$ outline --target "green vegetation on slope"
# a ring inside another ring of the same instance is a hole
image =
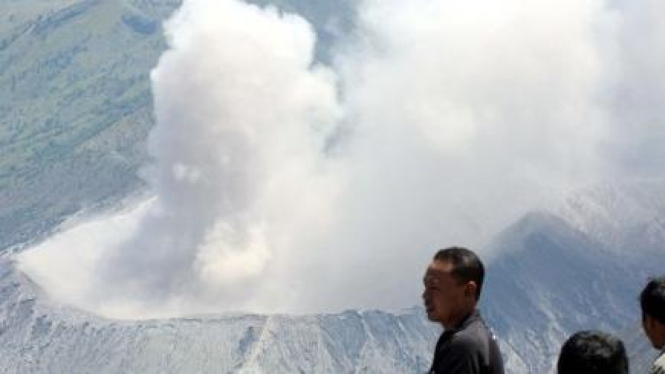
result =
[[[146,159],[145,140],[154,122],[149,74],[165,47],[161,22],[179,6],[181,0],[0,0],[0,249],[44,235],[66,217],[82,209],[98,207],[117,200],[141,187],[142,183],[135,172]],[[327,62],[331,43],[341,29],[348,29],[351,22],[350,0],[270,0],[283,10],[301,13],[314,24],[320,37],[316,58]],[[263,6],[267,0],[251,0]]]
[[[165,46],[161,30],[161,20],[177,7],[177,1],[118,1],[96,0],[48,2],[22,0],[19,7],[16,1],[0,1],[0,12],[8,22],[0,35],[0,187],[0,248],[27,240],[47,230],[67,216],[85,207],[103,203],[126,194],[141,185],[135,171],[145,158],[143,143],[153,122],[149,73]]]

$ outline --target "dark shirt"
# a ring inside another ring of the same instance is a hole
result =
[[[460,323],[459,327],[444,332],[438,340],[431,369],[429,374],[504,374],[503,362],[498,345],[495,338],[483,321],[478,311],[474,311]]]

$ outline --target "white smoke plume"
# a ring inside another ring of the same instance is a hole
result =
[[[657,0],[649,0],[640,2],[620,1],[610,2],[620,18],[620,30],[604,62],[612,71],[612,80],[604,98],[606,107],[610,117],[611,137],[606,145],[603,155],[610,166],[613,178],[618,179],[634,176],[645,178],[662,177],[665,173],[665,108],[662,104],[665,100],[665,77],[662,73],[662,68],[665,64],[665,24],[659,20],[665,13],[665,3]]]
[[[133,318],[236,310],[300,312],[335,311],[350,308],[400,308],[419,303],[421,270],[436,249],[457,243],[478,249],[503,226],[526,211],[546,204],[563,189],[609,178],[663,174],[662,164],[645,160],[665,160],[661,140],[665,140],[662,101],[665,91],[658,69],[665,61],[665,34],[657,21],[665,9],[657,0],[635,3],[624,1],[580,0],[545,1],[369,0],[360,3],[356,31],[333,50],[333,67],[324,67],[312,60],[316,34],[301,17],[232,0],[187,0],[166,26],[169,47],[152,74],[157,124],[148,141],[153,161],[144,172],[154,197],[133,210],[73,227],[20,256],[21,267],[57,298],[107,316]]]
[[[336,94],[332,73],[321,67],[312,66],[315,37],[312,28],[302,19],[293,15],[280,15],[275,8],[262,9],[235,1],[188,1],[167,26],[167,37],[171,46],[152,73],[157,123],[149,138],[149,151],[155,161],[146,171],[146,177],[157,197],[154,210],[142,220],[138,234],[102,262],[102,281],[117,287],[121,295],[138,292],[139,299],[168,300],[172,295],[199,296],[204,299],[217,298],[232,307],[241,305],[253,296],[254,282],[265,270],[279,237],[270,234],[275,227],[298,219],[301,202],[313,198],[327,202],[326,189],[300,190],[317,184],[320,151],[327,132],[337,116]]]
[[[331,265],[327,279],[335,279],[332,273],[342,268],[361,275],[324,282],[325,291],[304,289],[320,305],[338,289],[355,290],[343,296],[348,305],[394,307],[398,299],[417,303],[422,269],[437,248],[459,243],[478,249],[493,234],[522,213],[546,203],[547,198],[576,183],[587,183],[596,179],[598,146],[605,136],[605,114],[597,99],[606,77],[601,45],[614,35],[615,18],[597,2],[504,1],[500,3],[490,1],[370,0],[362,3],[358,37],[355,43],[341,47],[336,66],[343,82],[346,142],[336,150],[353,185],[342,197],[344,221],[330,241],[335,249],[334,255],[323,255],[319,262]]]
[[[148,145],[153,161],[143,173],[155,197],[143,208],[129,214],[130,227],[116,228],[105,219],[95,224],[98,230],[74,230],[62,236],[91,237],[82,252],[94,250],[96,245],[108,249],[97,255],[86,284],[90,284],[86,307],[109,315],[142,313],[162,309],[175,313],[205,310],[208,304],[227,309],[247,307],[263,285],[257,279],[274,270],[274,249],[290,245],[282,233],[298,231],[313,234],[319,223],[323,224],[334,186],[326,182],[320,158],[326,136],[339,114],[333,73],[322,67],[313,65],[315,35],[308,23],[298,16],[280,13],[274,8],[263,9],[233,0],[216,1],[188,0],[166,25],[169,50],[164,53],[152,74],[157,124],[150,134]],[[117,231],[122,236],[129,229],[134,232],[118,244],[96,235],[107,230]],[[27,270],[35,261],[27,252],[23,260]],[[38,249],[34,256],[50,253],[48,248]],[[51,241],[41,245],[59,247],[59,242]],[[321,217],[312,217],[311,210]],[[39,281],[39,269],[34,275]]]

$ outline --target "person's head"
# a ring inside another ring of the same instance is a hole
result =
[[[661,349],[665,347],[665,277],[658,277],[650,280],[640,294],[640,302],[642,313],[642,322],[645,333],[651,342],[654,348]]]
[[[424,275],[424,291],[422,295],[428,316],[431,321],[439,322],[446,328],[453,328],[461,319],[474,310],[479,299],[484,277],[484,266],[476,254],[468,249],[460,247],[451,247],[437,252]]]
[[[608,334],[598,331],[582,331],[571,336],[562,346],[557,365],[557,374],[627,374],[629,371],[629,364],[624,345],[620,340]]]

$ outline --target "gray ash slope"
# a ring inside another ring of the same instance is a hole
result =
[[[0,264],[0,366],[5,373],[119,373],[184,373],[276,372],[281,373],[352,373],[424,372],[429,364],[432,343],[440,331],[425,319],[422,308],[415,308],[398,313],[375,311],[349,311],[338,314],[302,316],[239,314],[142,321],[110,321],[68,308],[51,300],[14,267],[10,260],[4,258]]]

